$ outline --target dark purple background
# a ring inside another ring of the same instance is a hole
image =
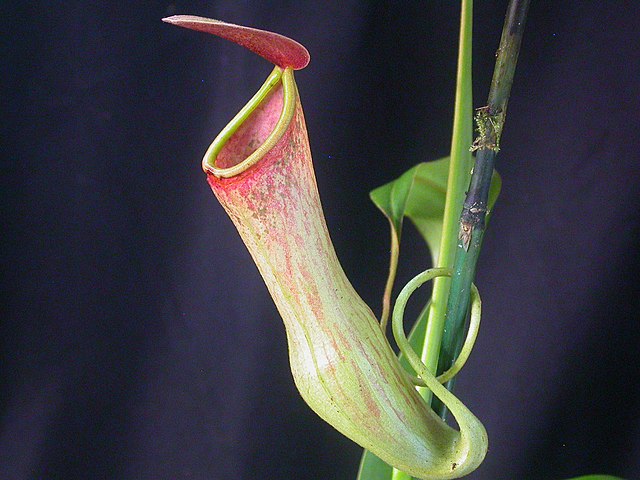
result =
[[[299,398],[289,374],[283,326],[258,274],[233,227],[209,191],[199,161],[212,138],[255,91],[272,68],[263,60],[224,41],[160,23],[161,17],[177,13],[198,14],[273,30],[293,37],[309,47],[313,62],[296,75],[307,119],[322,199],[338,254],[358,291],[378,312],[388,253],[387,223],[368,200],[367,191],[395,177],[415,163],[447,155],[449,149],[458,27],[458,2],[429,0],[409,2],[324,1],[278,2],[219,1],[185,2],[2,2],[0,7],[2,70],[2,275],[0,479],[354,479],[361,450],[318,419]],[[640,479],[639,244],[640,209],[639,72],[640,3],[533,0],[498,163],[505,185],[486,239],[477,282],[484,301],[483,325],[474,355],[458,381],[458,395],[486,423],[491,443],[487,459],[471,479],[555,480],[589,472],[605,472]],[[474,65],[476,107],[485,99],[507,1],[478,1],[476,7]],[[426,252],[408,228],[402,258],[402,281],[428,266]]]

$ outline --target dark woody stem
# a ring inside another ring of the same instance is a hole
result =
[[[444,372],[452,366],[461,349],[469,306],[472,284],[485,230],[489,190],[496,157],[499,150],[500,138],[505,120],[507,107],[530,0],[510,0],[508,7],[499,48],[496,54],[496,63],[486,106],[477,110],[475,119],[479,135],[473,143],[471,148],[477,154],[469,187],[460,218],[458,241],[448,302],[443,339],[438,365],[438,373]],[[446,408],[436,398],[432,407],[444,418],[446,414]],[[454,379],[445,384],[450,391],[454,388]]]

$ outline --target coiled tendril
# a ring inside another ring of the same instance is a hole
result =
[[[462,368],[468,359],[476,340],[480,325],[481,311],[481,299],[477,287],[472,283],[470,322],[466,338],[460,353],[453,365],[446,371],[436,377],[431,373],[412,348],[404,332],[403,319],[405,308],[409,298],[418,288],[428,281],[440,276],[452,276],[451,270],[444,268],[432,268],[419,274],[406,284],[398,296],[393,312],[392,321],[392,332],[402,354],[406,357],[413,370],[417,373],[418,377],[411,376],[412,382],[417,386],[430,388],[428,383],[436,381],[442,385],[454,377]]]

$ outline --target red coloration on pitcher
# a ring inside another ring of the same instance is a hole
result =
[[[259,105],[248,104],[250,114],[224,129],[232,134],[219,136],[210,147],[204,162],[208,183],[233,222],[252,256],[282,317],[287,333],[291,370],[299,392],[312,409],[335,428],[394,467],[421,479],[441,479],[458,478],[475,469],[484,456],[484,450],[474,449],[467,437],[444,423],[421,398],[399,363],[374,315],[349,282],[338,260],[328,232],[318,193],[304,117],[291,67],[269,78],[279,79],[276,85],[266,81]],[[244,26],[237,35],[225,31],[225,38],[238,40]],[[246,160],[265,149],[255,161]]]

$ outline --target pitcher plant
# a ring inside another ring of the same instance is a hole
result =
[[[474,470],[483,461],[487,448],[487,435],[480,421],[427,370],[417,365],[418,383],[426,386],[450,409],[459,427],[459,431],[446,424],[419,395],[410,375],[401,366],[374,314],[352,287],[338,260],[328,232],[317,188],[303,111],[293,71],[306,67],[310,55],[302,45],[278,34],[194,16],[174,16],[164,19],[168,23],[213,34],[242,45],[273,63],[275,67],[257,93],[213,141],[205,154],[202,165],[213,192],[233,222],[260,272],[283,320],[287,334],[290,364],[295,384],[305,402],[322,418],[343,434],[391,465],[419,479],[441,479],[458,478]],[[444,269],[431,275],[449,275]]]

